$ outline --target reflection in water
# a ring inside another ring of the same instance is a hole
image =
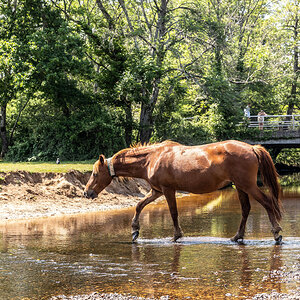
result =
[[[141,217],[141,237],[135,245],[130,242],[130,224],[135,209],[96,213],[67,217],[59,217],[45,218],[28,221],[8,222],[0,224],[0,299],[20,299],[26,297],[33,299],[46,299],[57,294],[78,294],[94,292],[107,292],[130,293],[134,295],[153,297],[168,295],[172,298],[182,298],[186,297],[211,299],[231,297],[248,298],[255,294],[274,291],[287,292],[297,289],[297,281],[293,279],[293,272],[299,271],[300,239],[299,194],[285,193],[284,205],[286,213],[282,225],[284,229],[284,244],[278,247],[274,244],[267,215],[259,205],[252,203],[252,208],[247,227],[245,245],[237,245],[227,239],[235,234],[241,216],[239,204],[233,189],[201,196],[191,196],[179,199],[179,208],[180,220],[186,236],[178,243],[172,243],[173,226],[165,203],[159,203],[146,208]]]
[[[197,297],[202,297],[204,296],[214,298],[223,297],[225,294],[242,298],[246,298],[257,293],[261,293],[275,290],[278,292],[286,291],[286,287],[282,289],[281,278],[274,278],[273,273],[282,269],[282,246],[271,245],[265,249],[260,249],[260,253],[263,257],[256,257],[257,249],[250,248],[245,245],[229,246],[218,249],[213,249],[212,245],[204,247],[198,247],[194,249],[188,249],[184,246],[180,244],[175,244],[171,246],[172,255],[168,272],[165,273],[166,278],[163,279],[163,285],[151,296],[158,296],[164,294],[170,294],[176,297],[188,296]],[[136,264],[145,265],[149,259],[148,254],[159,264],[161,260],[155,254],[155,250],[133,245],[132,252],[132,259]],[[152,275],[151,282],[147,278],[147,282],[153,288],[159,277]],[[148,265],[148,274],[155,274],[157,267],[156,265]],[[158,250],[157,254],[162,254]]]
[[[298,172],[299,173],[288,174],[290,175],[285,175],[281,176],[280,181],[281,185],[287,189],[294,191],[299,193],[300,189],[300,173]]]

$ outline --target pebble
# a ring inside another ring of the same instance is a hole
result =
[[[255,295],[252,299],[253,300],[300,300],[300,290],[298,290],[294,292],[289,294],[283,293],[273,292],[269,294],[267,293],[263,293]]]
[[[152,300],[155,298],[148,298],[140,297],[129,295],[123,295],[115,293],[97,293],[96,292],[86,295],[79,295],[69,296],[61,295],[52,297],[50,300],[109,300],[116,300],[114,299],[123,300]],[[163,296],[157,299],[161,300],[168,300],[170,296]]]
[[[124,295],[116,293],[99,293],[95,292],[90,294],[82,295],[65,296],[65,295],[54,296],[49,300],[117,300],[115,299],[122,300],[151,300],[155,299],[160,300],[170,300],[169,296],[162,296],[159,298],[148,298],[133,296],[129,294],[128,295]],[[300,289],[289,294],[275,292],[269,293],[264,293],[258,294],[251,298],[253,300],[300,300]],[[231,296],[231,294],[226,294],[226,296]]]

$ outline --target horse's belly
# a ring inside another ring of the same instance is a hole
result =
[[[212,192],[224,187],[230,183],[232,181],[228,180],[224,180],[226,181],[216,182],[211,182],[207,181],[203,182],[199,182],[198,184],[187,184],[189,185],[182,184],[178,184],[176,188],[176,190],[179,190],[188,192],[196,194],[200,194]]]
[[[217,176],[208,172],[204,172],[201,174],[189,174],[191,175],[186,174],[183,176],[175,176],[173,183],[175,187],[176,185],[176,190],[181,190],[186,191],[192,193],[199,194],[212,192],[221,188],[225,186],[232,181],[223,174],[223,176]]]

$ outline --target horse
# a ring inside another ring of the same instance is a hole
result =
[[[98,160],[93,164],[93,170],[84,190],[84,196],[88,198],[95,198],[105,188],[109,185],[115,176],[141,178],[147,181],[151,188],[150,192],[137,204],[134,216],[132,220],[132,239],[133,243],[138,237],[140,228],[139,217],[144,207],[161,196],[165,196],[174,225],[174,242],[184,235],[179,224],[177,206],[175,194],[177,190],[198,194],[209,193],[224,187],[233,182],[236,188],[242,211],[242,217],[236,235],[230,239],[234,242],[242,242],[244,238],[246,222],[251,208],[249,196],[259,202],[266,210],[271,224],[275,241],[280,243],[283,237],[278,233],[282,230],[279,224],[282,217],[282,205],[279,197],[280,193],[280,186],[278,180],[278,175],[271,157],[267,150],[259,145],[252,145],[234,140],[229,140],[198,146],[187,146],[171,141],[165,141],[160,143],[143,145],[124,149],[116,153],[110,158],[106,159],[104,155],[100,155]],[[257,177],[259,169],[264,184],[269,188],[269,196],[257,186]]]

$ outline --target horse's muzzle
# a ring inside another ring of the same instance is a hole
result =
[[[87,190],[89,191],[84,191],[83,195],[85,195],[83,196],[87,198],[91,198],[93,199],[97,197],[98,196],[95,192],[94,190]]]

